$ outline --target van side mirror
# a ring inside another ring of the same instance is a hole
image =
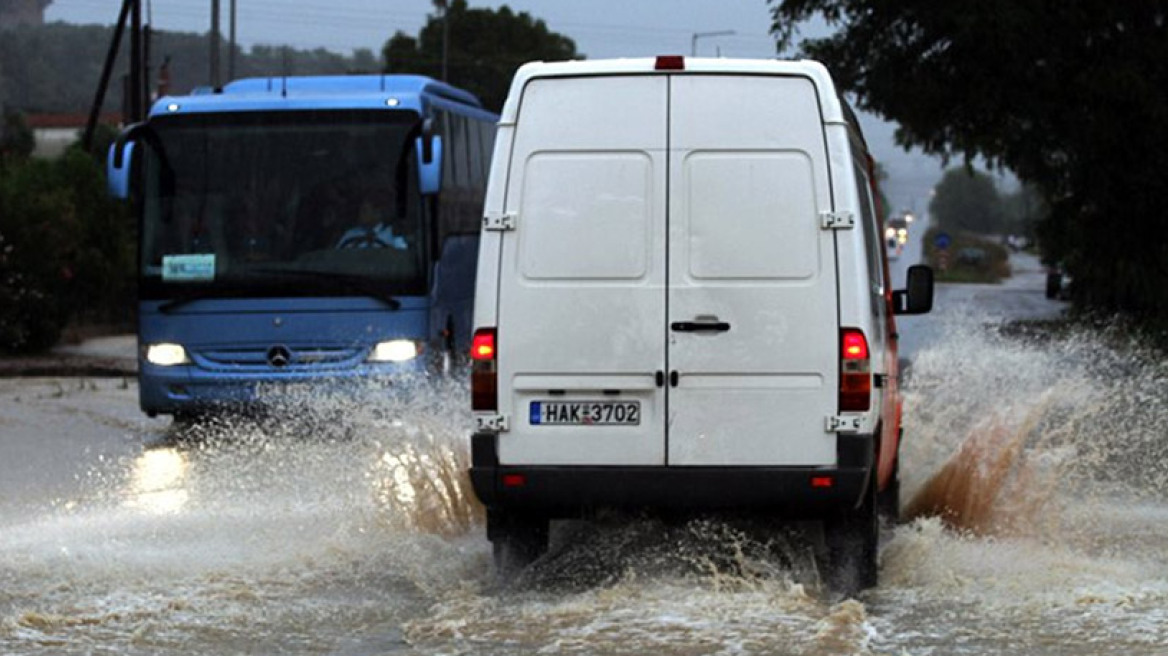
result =
[[[421,194],[430,195],[438,193],[441,188],[441,182],[443,147],[442,136],[429,134],[424,134],[416,139],[417,157],[419,168],[419,181]]]
[[[908,268],[906,289],[893,291],[893,313],[900,315],[907,315],[928,313],[932,308],[934,292],[934,276],[930,267],[922,265],[915,265]]]

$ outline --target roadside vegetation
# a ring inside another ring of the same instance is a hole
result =
[[[950,244],[944,253],[935,245],[936,237],[942,230],[936,227],[930,227],[923,236],[923,251],[926,262],[934,271],[937,282],[976,283],[998,283],[1011,275],[1008,249],[1003,245],[972,232],[963,231],[950,234]]]
[[[959,167],[948,170],[935,189],[929,207],[931,226],[922,237],[925,261],[933,268],[938,282],[997,283],[1010,276],[1009,253],[1011,248],[1018,249],[1034,244],[1035,225],[1044,208],[1032,189],[1023,187],[1013,193],[1002,193],[992,176],[966,167]],[[942,234],[949,245],[942,248],[937,245]]]
[[[24,353],[42,351],[56,344],[68,324],[131,326],[132,321],[134,230],[126,207],[106,194],[103,158],[74,146],[59,158],[49,160],[30,157],[32,142],[20,120],[10,116],[0,146],[0,353]],[[103,152],[113,138],[112,131],[103,132],[95,152]]]
[[[1121,314],[1152,330],[1168,331],[1168,215],[1161,200],[1168,192],[1168,58],[1168,9],[1163,2],[1086,0],[1057,4],[1036,0],[981,3],[940,3],[924,0],[890,3],[873,0],[769,0],[774,18],[772,29],[782,46],[798,46],[798,54],[823,61],[860,107],[899,124],[897,139],[903,145],[944,157],[978,161],[1012,172],[1024,185],[1035,189],[1047,208],[1035,227],[1044,261],[1063,266],[1073,280],[1072,301],[1078,309],[1106,315]],[[798,41],[799,26],[822,17],[835,31],[828,37]]]

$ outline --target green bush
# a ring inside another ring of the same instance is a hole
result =
[[[133,235],[126,209],[106,195],[103,170],[93,158],[76,147],[57,160],[8,159],[0,163],[0,353],[25,353],[45,350],[57,343],[64,328],[71,320],[100,323],[127,323],[131,312]]]
[[[930,228],[923,237],[926,262],[933,268],[937,282],[991,283],[997,283],[1010,276],[1009,257],[1007,249],[1002,245],[972,233],[964,232],[950,233],[950,243],[944,254],[935,245],[935,237],[941,231],[937,228]]]

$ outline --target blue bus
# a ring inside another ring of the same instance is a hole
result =
[[[146,414],[196,415],[219,407],[255,403],[269,387],[351,381],[439,371],[469,349],[473,290],[483,198],[498,116],[485,110],[473,95],[424,76],[362,76],[243,78],[219,90],[157,100],[145,121],[127,128],[109,153],[110,192],[131,199],[139,228],[138,314],[140,406]]]

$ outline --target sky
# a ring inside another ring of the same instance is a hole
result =
[[[506,3],[468,0],[470,7],[498,7],[504,4],[545,21],[550,29],[575,40],[577,51],[591,59],[679,54],[706,56],[773,58],[777,53],[770,33],[771,17],[767,0],[511,0]],[[431,0],[237,0],[236,39],[245,48],[258,44],[284,44],[304,49],[321,47],[344,54],[363,47],[378,53],[385,41],[398,30],[415,36],[434,10]],[[942,175],[940,160],[904,150],[893,142],[894,125],[871,115],[860,113],[861,124],[873,155],[890,174],[883,188],[893,211],[926,212],[931,191]],[[143,18],[159,30],[206,33],[210,27],[211,0],[145,0]],[[115,0],[53,0],[46,12],[46,20],[83,24],[113,24],[121,4]],[[222,33],[228,32],[228,14],[231,0],[220,0]],[[813,24],[803,30],[809,36],[825,34],[827,27]],[[734,34],[709,34],[730,31]]]

